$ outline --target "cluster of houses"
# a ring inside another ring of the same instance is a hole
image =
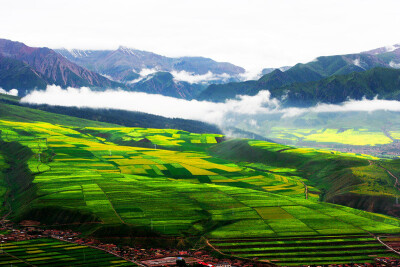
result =
[[[137,247],[119,246],[112,244],[103,243],[98,240],[91,238],[82,238],[79,233],[70,230],[42,229],[33,222],[25,222],[17,228],[11,223],[3,221],[0,228],[0,242],[2,243],[29,240],[39,238],[52,238],[64,241],[87,246],[105,251],[114,255],[142,266],[179,266],[178,263],[184,264],[183,266],[200,266],[221,267],[242,266],[246,267],[265,266],[265,264],[259,263],[253,263],[249,261],[237,259],[222,259],[211,256],[208,250],[189,250],[167,249],[158,249],[154,248],[146,249]]]
[[[241,266],[245,267],[264,266],[274,266],[271,264],[232,258],[217,258],[210,255],[209,251],[205,250],[189,250],[167,249],[160,249],[154,248],[146,249],[137,247],[123,246],[118,246],[114,244],[109,244],[103,243],[98,240],[90,238],[84,238],[80,237],[80,233],[74,232],[70,230],[42,229],[34,225],[27,225],[15,228],[13,224],[7,222],[3,222],[0,228],[0,243],[3,244],[7,242],[23,241],[38,238],[52,238],[64,241],[87,246],[107,252],[124,259],[135,263],[141,266],[198,266],[221,267]],[[328,266],[335,267],[357,267],[388,266],[400,266],[400,259],[384,257],[375,259],[375,263],[351,264],[333,264]]]

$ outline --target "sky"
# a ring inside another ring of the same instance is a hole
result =
[[[185,56],[202,56],[225,62],[230,62],[252,71],[268,67],[277,67],[310,61],[318,56],[358,52],[383,46],[400,43],[400,1],[396,0],[256,0],[97,0],[0,0],[0,37],[23,42],[31,46],[46,46],[51,48],[116,49],[120,45],[153,52],[172,57]]]

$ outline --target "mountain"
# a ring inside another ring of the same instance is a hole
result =
[[[299,83],[285,72],[277,70],[257,81],[250,81],[239,83],[230,83],[223,85],[212,85],[202,92],[198,98],[216,101],[222,101],[228,98],[233,98],[237,95],[256,95],[260,90],[269,89],[272,97],[280,99],[287,106],[310,106],[320,102],[336,104],[345,101],[350,98],[359,100],[364,97],[371,99],[377,96],[384,99],[400,100],[400,69],[384,68],[377,67],[363,72],[354,72],[344,75],[335,75],[315,81]]]
[[[27,64],[21,61],[11,58],[0,55],[0,87],[9,90],[14,88],[18,88],[19,90],[24,89],[41,88],[45,88],[47,84],[45,80],[34,70]]]
[[[368,51],[363,52],[364,54],[373,55],[377,57],[393,68],[400,68],[400,44],[396,44],[392,46],[383,47]]]
[[[276,68],[265,68],[261,71],[261,75],[265,75],[270,73],[278,69],[281,71],[285,71],[291,68],[293,66],[282,66],[284,67]]]
[[[219,102],[230,98],[234,98],[237,94],[255,95],[261,90],[273,90],[297,83],[305,83],[318,81],[331,76],[338,75],[343,75],[355,72],[363,72],[376,67],[393,68],[400,62],[400,49],[389,52],[380,54],[371,52],[369,53],[365,52],[357,54],[340,55],[330,56],[321,56],[310,62],[304,64],[300,63],[286,70],[277,69],[270,71],[268,68],[263,70],[266,74],[256,81],[236,82],[224,84],[211,85],[200,94],[198,99]]]
[[[179,81],[174,80],[174,77],[168,72],[158,72],[148,75],[147,77],[131,85],[131,90],[142,92],[154,94],[160,94],[165,96],[169,96],[177,98],[189,99],[193,99],[204,87],[198,84],[192,84],[187,82]]]
[[[54,84],[63,87],[78,87],[85,86],[106,88],[107,87],[117,87],[123,85],[112,81],[94,72],[90,71],[71,62],[53,50],[45,47],[39,48],[26,46],[25,44],[4,39],[0,39],[0,86],[6,89],[17,88],[23,96],[30,90],[37,88],[43,89],[49,84]]]
[[[155,71],[172,72],[178,72],[183,71],[193,75],[204,75],[210,72],[216,76],[223,75],[236,76],[246,71],[242,68],[229,63],[223,62],[217,62],[209,58],[197,57],[186,57],[172,58],[163,56],[150,52],[138,50],[121,46],[115,50],[82,50],[74,49],[70,50],[64,49],[55,50],[69,60],[73,62],[89,69],[108,76],[117,81],[124,82],[132,81],[140,77],[140,71],[147,69],[154,69]]]
[[[316,104],[320,102],[327,103],[337,104],[350,99],[360,100],[364,97],[371,99],[377,96],[382,99],[400,100],[400,70],[396,69],[382,68],[378,67],[364,72],[355,72],[345,75],[335,75],[318,81],[306,83],[297,83],[277,89],[271,91],[271,94],[276,97],[281,97],[285,95],[284,104],[292,106],[308,106]]]

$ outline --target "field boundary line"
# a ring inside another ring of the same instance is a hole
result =
[[[126,223],[120,216],[115,209],[112,202],[111,201],[109,197],[105,191],[103,189],[97,182],[93,181],[94,183],[98,185],[98,186],[106,197],[110,204],[110,205],[112,208],[115,214],[123,224],[127,224]]]
[[[86,244],[82,245],[69,240],[62,239],[56,236],[50,236],[53,238],[57,240],[74,244],[82,246],[86,246],[94,249],[101,250],[109,254],[111,254],[127,261],[137,264],[139,266],[140,266],[146,267],[147,266],[140,263],[133,260],[127,259],[124,258],[116,253],[115,253],[108,251],[105,249],[90,245]]]
[[[11,254],[5,251],[3,250],[5,249],[1,249],[1,253],[0,254],[3,253],[4,253],[11,257],[21,261],[30,266],[32,266],[36,267],[36,265],[30,263],[22,259],[17,257],[17,256]]]

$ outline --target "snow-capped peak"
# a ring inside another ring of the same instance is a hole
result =
[[[90,55],[91,53],[92,52],[87,50],[73,49],[66,49],[73,57],[77,58],[86,57]]]
[[[134,49],[123,46],[119,46],[118,50],[122,52],[123,53],[135,56],[137,56],[136,50]]]

